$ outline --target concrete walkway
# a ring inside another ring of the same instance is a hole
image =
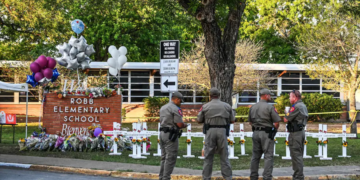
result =
[[[159,172],[159,166],[154,166],[138,164],[119,163],[113,162],[96,161],[88,160],[75,159],[63,158],[41,157],[30,156],[10,155],[0,154],[0,165],[1,167],[1,162],[10,163],[33,164],[38,165],[58,166],[65,167],[81,168],[102,170],[117,171],[123,171],[144,172],[158,174]],[[358,166],[331,166],[309,167],[304,167],[304,172],[306,176],[311,176],[330,175],[334,174],[341,175],[347,175],[351,174],[356,175],[360,175],[360,165]],[[273,176],[292,176],[293,171],[291,167],[284,167],[280,168],[273,168]],[[203,171],[199,170],[195,170],[184,168],[175,168],[173,174],[186,175],[201,175]],[[239,176],[248,177],[250,173],[250,170],[233,170],[233,176]],[[221,171],[214,171],[212,176],[221,176]],[[259,173],[262,174],[262,169],[260,169]]]

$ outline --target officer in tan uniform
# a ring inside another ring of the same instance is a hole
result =
[[[252,138],[253,142],[253,150],[251,164],[251,169],[250,180],[257,180],[259,176],[258,170],[259,168],[259,162],[263,153],[264,155],[264,163],[263,180],[271,180],[272,178],[273,165],[274,143],[274,137],[279,126],[279,122],[281,119],[278,114],[274,106],[267,103],[271,100],[272,93],[267,89],[260,90],[261,100],[256,104],[251,107],[249,113],[248,120],[252,126],[253,134]]]
[[[220,96],[219,90],[215,88],[211,88],[210,95],[211,100],[208,104],[203,105],[197,117],[197,121],[200,123],[204,123],[204,133],[206,133],[205,144],[205,156],[202,175],[204,180],[210,180],[212,174],[213,160],[215,152],[220,153],[221,168],[222,176],[227,180],[232,179],[232,172],[230,163],[228,157],[228,149],[227,138],[229,131],[229,127],[230,123],[234,123],[235,119],[235,114],[232,109],[230,105],[226,103],[219,100]]]
[[[175,166],[177,158],[179,142],[178,141],[179,136],[181,136],[180,129],[182,128],[186,128],[188,124],[184,124],[183,119],[182,121],[183,116],[182,111],[180,107],[183,98],[182,94],[178,92],[174,92],[172,95],[171,102],[163,106],[160,110],[160,132],[161,130],[160,137],[160,145],[162,154],[161,157],[161,167],[159,175],[160,180],[171,180],[171,175]]]
[[[305,133],[304,129],[307,123],[308,115],[308,111],[306,105],[302,102],[301,98],[301,94],[298,90],[293,90],[290,94],[290,102],[292,106],[285,116],[284,120],[287,124],[288,131],[290,132],[289,137],[289,143],[290,153],[292,160],[292,164],[294,172],[293,177],[294,180],[304,180],[303,168],[304,164],[303,163],[303,156],[305,137]]]

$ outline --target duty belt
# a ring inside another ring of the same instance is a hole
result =
[[[170,131],[170,128],[168,127],[160,127],[160,131],[162,131],[166,133]]]
[[[272,128],[270,127],[252,127],[252,130],[255,131],[271,131]]]
[[[209,125],[209,128],[227,128],[227,125]]]

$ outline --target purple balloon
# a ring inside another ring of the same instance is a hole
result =
[[[30,64],[30,70],[34,73],[36,73],[40,71],[41,69],[41,67],[39,66],[40,65],[35,62],[34,62]]]
[[[42,79],[44,78],[44,76],[42,72],[37,72],[36,74],[35,72],[34,78],[35,76],[35,81],[38,82]]]
[[[52,59],[51,57],[47,57],[48,62],[47,67],[47,68],[54,69],[56,65],[56,60]]]
[[[43,73],[44,75],[47,79],[51,79],[53,75],[53,70],[49,68],[48,68],[46,69],[45,69]]]
[[[39,64],[42,69],[44,67],[47,66],[48,62],[45,56],[43,55],[39,56],[39,57],[35,62]]]
[[[98,137],[98,135],[102,133],[102,130],[99,128],[95,128],[94,132],[94,136],[97,137]]]

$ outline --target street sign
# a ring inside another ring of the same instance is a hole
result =
[[[160,74],[163,75],[177,75],[179,70],[179,59],[161,59],[160,62]]]
[[[161,92],[173,92],[178,91],[178,77],[176,76],[161,76]]]
[[[165,40],[160,42],[160,59],[179,59],[180,49],[180,41],[178,40]]]

